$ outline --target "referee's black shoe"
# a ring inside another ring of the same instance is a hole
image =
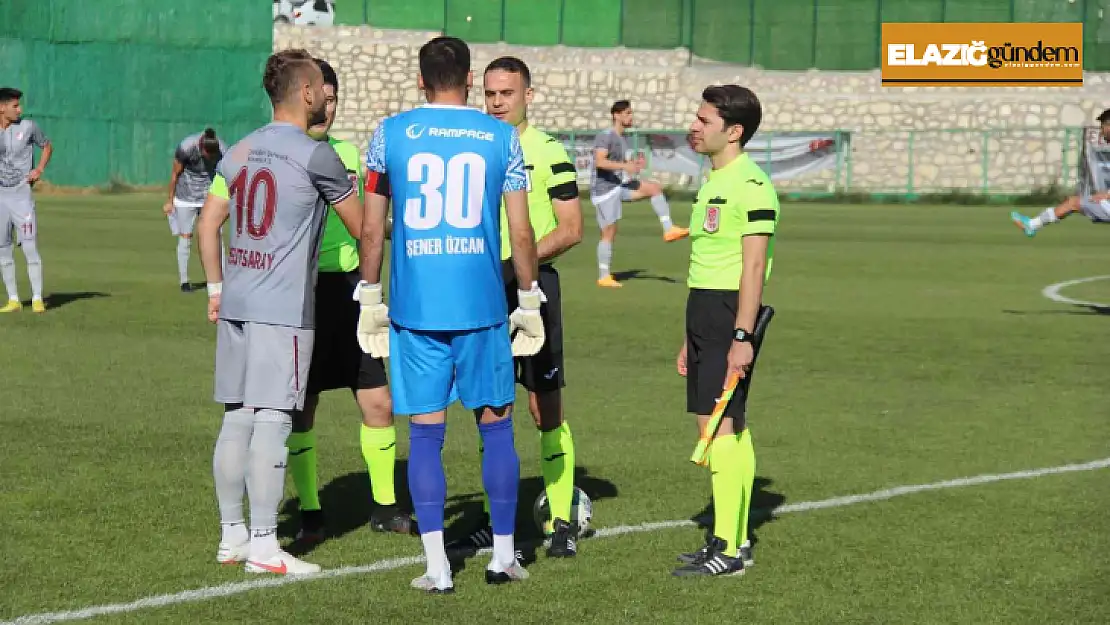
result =
[[[726,541],[714,536],[709,541],[700,559],[675,569],[672,574],[677,577],[708,576],[728,576],[743,575],[745,566],[741,556],[731,557],[723,553],[727,547]]]
[[[325,541],[327,532],[325,518],[322,510],[307,510],[301,511],[300,515],[301,525],[295,538],[297,542],[308,544],[315,544]]]
[[[446,550],[450,552],[465,552],[473,554],[480,550],[492,547],[493,543],[493,534],[488,514],[483,514],[482,518],[473,526],[474,528],[469,534],[446,545]]]
[[[370,525],[372,530],[378,532],[392,532],[401,534],[414,535],[418,534],[417,525],[414,519],[409,515],[404,513],[395,505],[379,505],[371,512]]]
[[[695,552],[682,553],[677,557],[678,561],[684,564],[690,564],[704,558],[709,548],[709,541],[712,537],[711,532],[707,532],[707,544]],[[754,565],[754,560],[751,549],[750,543],[746,542],[740,546],[739,553],[740,558],[743,560],[745,567],[750,567]]]
[[[553,523],[553,532],[547,552],[548,557],[561,558],[567,558],[576,556],[577,551],[577,547],[576,543],[578,531],[577,526],[561,519],[555,519]]]

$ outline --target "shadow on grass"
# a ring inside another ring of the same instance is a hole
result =
[[[363,470],[336,477],[319,489],[320,504],[326,518],[326,540],[337,539],[368,524],[374,507],[368,474]],[[464,538],[485,523],[482,491],[448,496],[445,508],[445,543]],[[533,505],[544,487],[542,477],[534,476],[521,479],[518,497],[516,537],[518,549],[522,550],[526,560],[533,559],[536,548],[542,541],[542,536],[533,519]],[[607,480],[590,475],[587,467],[575,467],[575,482],[594,502],[619,495],[616,486]],[[295,537],[300,525],[299,502],[295,497],[284,502],[279,512],[278,538],[291,539]],[[400,508],[407,513],[412,511],[411,497],[407,477],[408,459],[399,459],[394,468],[396,498]],[[319,544],[299,544],[295,542],[287,548],[292,555],[304,555],[314,550]],[[475,555],[474,550],[459,552],[464,558]],[[414,542],[414,550],[420,543]],[[464,565],[460,559],[458,566]]]
[[[1076,315],[1080,316],[1101,315],[1110,315],[1110,306],[1086,305],[1075,305],[1073,309],[1059,310],[1048,310],[1028,311],[1014,310],[1008,309],[1001,311],[1005,314],[1023,316],[1034,315]]]
[[[641,269],[630,270],[612,273],[613,278],[619,282],[634,280],[652,280],[672,284],[679,284],[679,281],[673,278],[647,273]]]
[[[773,510],[785,504],[786,496],[768,489],[773,483],[773,479],[757,476],[754,480],[753,493],[749,516],[749,537],[753,550],[758,542],[756,532],[765,524],[774,520]],[[714,520],[714,512],[712,498],[704,509],[690,518],[699,527],[711,533]]]
[[[62,307],[75,302],[91,299],[110,297],[109,294],[101,292],[69,292],[67,293],[52,293],[44,297],[44,302],[48,310]],[[25,304],[30,306],[30,300]]]
[[[544,488],[543,477],[531,476],[521,480],[519,490],[514,543],[521,556],[522,563],[526,566],[536,561],[538,550],[542,547],[544,536],[534,520],[534,504]],[[479,492],[449,498],[447,519],[457,516],[453,521],[449,521],[445,531],[445,539],[447,544],[464,539],[473,532],[485,526],[488,522],[484,509],[483,494]],[[597,476],[590,475],[587,467],[576,466],[574,480],[575,486],[581,489],[593,503],[619,496],[619,490],[611,481]],[[465,569],[467,560],[477,555],[477,550],[471,547],[454,546],[449,553],[453,571],[457,573]]]

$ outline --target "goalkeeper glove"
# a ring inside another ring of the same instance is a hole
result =
[[[357,336],[360,347],[365,352],[376,358],[385,358],[389,356],[389,324],[388,309],[382,300],[382,289],[380,284],[370,284],[360,280],[353,298],[360,303],[360,312],[357,330]]]
[[[512,337],[512,352],[514,357],[521,356],[531,356],[535,354],[542,348],[545,338],[545,334],[540,311],[541,304],[547,299],[535,281],[529,291],[518,290],[518,306],[510,316],[510,333]]]

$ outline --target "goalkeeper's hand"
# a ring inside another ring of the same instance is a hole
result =
[[[360,347],[365,352],[376,358],[386,358],[389,354],[389,324],[388,309],[382,300],[382,289],[380,284],[371,284],[360,281],[353,298],[360,303],[360,312],[357,330],[357,336]]]
[[[512,352],[514,357],[521,356],[531,356],[535,354],[542,348],[545,338],[545,334],[540,311],[541,303],[546,302],[546,297],[534,281],[529,291],[518,290],[518,306],[510,316],[510,334],[512,338]]]

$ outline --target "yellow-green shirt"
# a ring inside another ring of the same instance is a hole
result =
[[[552,204],[554,199],[577,197],[577,175],[565,147],[556,139],[530,125],[520,135],[520,142],[524,157],[527,182],[529,217],[537,241],[556,229],[559,223]],[[501,207],[501,257],[504,261],[511,256],[508,221],[503,200]]]
[[[319,272],[351,272],[359,267],[359,257],[356,238],[351,235],[334,209],[329,206],[320,250],[319,263]],[[328,140],[342,161],[361,199],[363,191],[362,177],[359,166],[360,159],[358,147],[349,142],[329,137]]]
[[[722,168],[711,171],[707,181],[698,191],[691,217],[690,228],[691,250],[688,287],[701,289],[738,290],[742,273],[742,238],[748,235],[768,235],[772,237],[768,244],[765,280],[769,278],[773,263],[774,237],[779,218],[780,207],[776,191],[767,174],[744,153]]]
[[[318,272],[349,272],[358,268],[359,258],[356,239],[350,234],[334,209],[329,206],[321,245]],[[361,199],[362,196],[362,176],[359,170],[359,152],[357,147],[352,143],[329,137],[328,142],[338,154],[346,169],[348,174]],[[217,173],[209,189],[211,194],[225,199],[229,198],[226,180]]]

